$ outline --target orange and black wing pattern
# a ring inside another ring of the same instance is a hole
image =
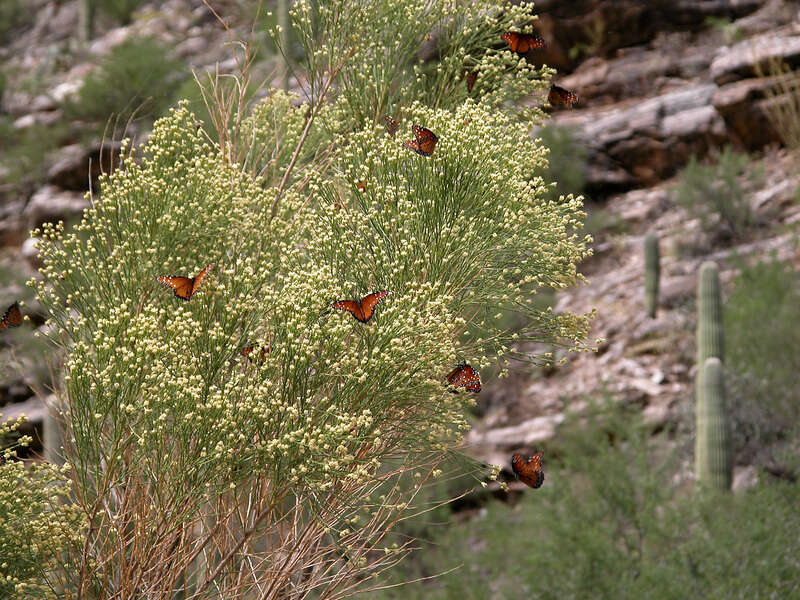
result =
[[[448,383],[455,388],[463,387],[468,391],[477,392],[481,392],[481,384],[478,372],[472,367],[466,363],[460,363],[455,369],[448,374],[446,378]]]
[[[332,303],[333,309],[343,310],[351,313],[354,318],[363,323],[368,322],[374,314],[375,307],[390,293],[386,290],[381,290],[370,294],[359,300],[343,300]]]
[[[386,131],[389,136],[393,138],[395,134],[398,130],[400,125],[395,119],[390,116],[386,115],[383,119],[386,127]]]
[[[573,92],[559,86],[552,84],[548,96],[548,102],[552,105],[561,105],[570,107],[578,102],[578,96]]]
[[[462,78],[465,80],[466,86],[468,92],[472,92],[478,76],[478,71],[467,70],[466,68],[462,70]]]
[[[7,309],[0,320],[0,330],[17,327],[21,325],[23,321],[23,316],[19,305],[16,301]]]
[[[542,469],[542,453],[538,452],[526,460],[520,453],[513,453],[511,460],[512,469],[519,480],[530,487],[535,489],[542,486],[544,479],[544,473]]]
[[[271,351],[271,346],[264,347],[260,347],[260,351],[255,354],[252,354],[259,348],[255,345],[251,345],[245,347],[240,350],[239,354],[248,358],[252,362],[257,362],[262,365],[266,360],[267,356]]]
[[[535,34],[529,33],[510,32],[506,31],[501,35],[501,39],[506,42],[509,47],[512,51],[520,54],[524,54],[531,50],[545,47],[545,41],[539,36]]]
[[[438,137],[430,130],[419,125],[413,125],[412,130],[416,139],[404,143],[403,146],[410,149],[423,156],[431,156],[438,141]]]
[[[211,269],[215,266],[213,262],[198,273],[195,277],[171,276],[160,276],[156,278],[156,281],[168,287],[173,290],[175,296],[183,300],[188,301],[195,294],[203,280]]]

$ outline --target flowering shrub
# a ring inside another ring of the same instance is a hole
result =
[[[320,7],[319,20],[306,20],[306,3],[298,2],[294,22],[308,46],[309,105],[277,91],[261,102],[222,147],[209,145],[184,105],[158,122],[143,148],[128,151],[119,170],[101,179],[101,193],[74,232],[65,236],[62,226],[46,226],[40,234],[43,281],[38,287],[40,301],[51,310],[52,339],[67,349],[64,380],[66,449],[79,505],[88,518],[85,542],[66,553],[75,567],[77,593],[105,599],[119,593],[152,598],[241,598],[344,597],[369,587],[369,578],[403,557],[410,547],[388,545],[385,537],[396,522],[415,509],[414,499],[460,442],[469,396],[448,393],[443,377],[462,358],[480,366],[509,356],[528,338],[575,345],[586,336],[587,317],[533,309],[529,289],[566,286],[578,279],[574,265],[586,254],[585,241],[572,236],[582,217],[579,199],[545,200],[543,181],[524,177],[544,161],[543,151],[529,139],[519,114],[497,110],[498,92],[480,100],[425,104],[430,95],[414,92],[405,107],[407,115],[433,129],[441,140],[429,159],[402,147],[409,121],[390,139],[354,108],[346,73],[360,73],[369,57],[361,38],[340,27],[341,15],[360,15],[357,23],[376,28],[385,12],[369,13],[357,2],[334,2],[340,12]],[[211,263],[216,264],[195,295],[183,302],[153,280],[159,275],[193,275]],[[330,307],[334,300],[359,298],[381,288],[390,292],[366,324]],[[417,76],[403,93],[440,86],[448,72]],[[509,310],[523,314],[528,324],[514,334],[497,327]],[[407,46],[387,48],[396,61],[408,61]],[[515,58],[517,76],[527,82],[531,72]],[[478,13],[490,27],[499,27],[495,13]]]
[[[18,437],[13,443],[8,438],[16,435],[24,419],[6,422],[0,413],[0,597],[11,600],[54,598],[51,577],[56,567],[59,554],[71,544],[79,543],[78,535],[82,523],[78,506],[64,504],[63,500],[69,493],[69,483],[65,473],[68,469],[42,464],[27,468],[22,462],[14,460],[18,448],[26,446],[31,440],[29,436]]]

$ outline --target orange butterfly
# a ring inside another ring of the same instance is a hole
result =
[[[462,70],[461,75],[465,81],[468,93],[472,91],[476,82],[478,75],[478,71],[471,71],[466,68]]]
[[[438,137],[430,130],[424,127],[417,125],[413,125],[412,130],[415,136],[415,140],[405,142],[403,146],[412,150],[423,156],[431,156],[438,141]]]
[[[362,180],[356,181],[356,185],[359,190],[363,192],[366,191],[366,182]]]
[[[521,454],[515,452],[512,456],[511,461],[512,468],[518,479],[530,487],[535,489],[542,486],[544,479],[544,474],[541,461],[542,457],[542,453],[538,452],[526,460]]]
[[[23,321],[23,317],[18,302],[15,302],[7,309],[0,321],[0,330],[17,327],[21,325]]]
[[[463,387],[468,391],[481,392],[481,384],[479,375],[475,369],[466,363],[463,362],[458,364],[456,368],[447,375],[446,379],[449,384],[456,388]]]
[[[366,323],[372,318],[376,305],[382,301],[389,293],[387,290],[381,290],[370,294],[359,300],[345,300],[337,301],[332,304],[333,308],[350,312],[354,318],[361,322]]]
[[[256,349],[256,345],[252,345],[242,348],[239,353],[240,354],[248,358],[251,362],[255,360],[251,355]],[[259,361],[262,365],[266,360],[267,354],[271,353],[271,345],[266,347],[261,347],[260,351],[258,354]]]
[[[386,115],[383,119],[386,125],[387,134],[393,138],[400,126],[398,122],[390,116]]]
[[[510,32],[506,31],[501,35],[501,39],[506,42],[512,51],[520,54],[524,54],[531,50],[545,47],[545,41],[539,35],[528,33]]]
[[[211,269],[215,266],[213,262],[201,270],[194,278],[179,276],[160,276],[156,278],[156,281],[172,289],[176,297],[188,301],[195,294],[203,280]]]
[[[552,83],[548,96],[548,102],[552,105],[563,105],[569,107],[578,102],[578,96],[574,93]]]

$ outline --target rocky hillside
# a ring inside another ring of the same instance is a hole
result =
[[[475,455],[503,464],[512,449],[535,447],[553,436],[568,404],[609,395],[641,406],[648,421],[661,428],[679,424],[691,405],[694,315],[692,308],[698,265],[706,259],[720,262],[724,282],[736,272],[731,256],[765,257],[774,251],[781,260],[800,262],[796,244],[800,207],[796,200],[800,171],[769,116],[770,106],[790,103],[784,93],[798,77],[791,73],[769,75],[776,63],[792,69],[800,65],[800,6],[784,0],[586,0],[571,2],[544,0],[536,4],[541,17],[537,27],[548,46],[536,58],[559,69],[558,84],[579,93],[579,107],[553,112],[553,125],[568,129],[586,156],[583,177],[594,225],[594,255],[582,267],[590,283],[559,293],[555,308],[581,312],[598,309],[592,336],[602,339],[597,353],[569,354],[564,365],[545,370],[522,368],[507,379],[487,383],[481,402],[482,414],[466,440]],[[188,70],[235,70],[226,32],[208,9],[188,0],[142,2],[124,26],[107,14],[97,14],[92,39],[80,43],[78,1],[36,1],[12,14],[0,33],[0,194],[0,301],[26,298],[36,326],[44,321],[22,282],[35,274],[35,251],[26,232],[47,220],[74,221],[86,205],[84,196],[103,166],[114,160],[115,144],[100,144],[103,128],[70,106],[70,99],[109,52],[128,41],[146,36],[167,48],[182,67],[165,73],[162,88],[187,79]],[[693,156],[702,161],[727,144],[747,153],[761,174],[743,186],[756,224],[738,236],[712,236],[701,218],[676,202],[677,177]],[[58,365],[43,365],[39,353],[15,354],[6,340],[0,339],[4,368],[0,375],[0,408],[7,419],[25,411],[38,429],[45,413],[42,401]],[[661,297],[657,316],[653,320],[644,312],[643,237],[657,233],[661,246]],[[232,15],[232,25],[245,24],[252,14],[228,1],[218,9]],[[134,122],[128,131],[137,136],[147,132]],[[266,78],[271,68],[268,60],[259,66]]]

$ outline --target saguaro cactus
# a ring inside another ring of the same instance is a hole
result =
[[[85,44],[89,42],[93,38],[94,28],[94,21],[96,4],[96,0],[79,0],[78,5],[78,13],[79,21],[78,32],[80,41]]]
[[[658,302],[660,270],[659,239],[655,234],[648,234],[644,240],[645,262],[645,292],[647,312],[651,318],[655,318]]]
[[[697,396],[695,456],[695,466],[698,482],[704,487],[721,490],[730,490],[732,478],[732,447],[729,417],[725,400],[722,364],[719,358],[712,357],[707,359],[703,367],[702,387]]]
[[[702,387],[702,375],[705,362],[709,357],[716,357],[723,361],[723,337],[722,306],[718,268],[714,262],[706,262],[700,267],[697,296],[698,314],[696,340],[697,347],[695,389],[696,396]]]

